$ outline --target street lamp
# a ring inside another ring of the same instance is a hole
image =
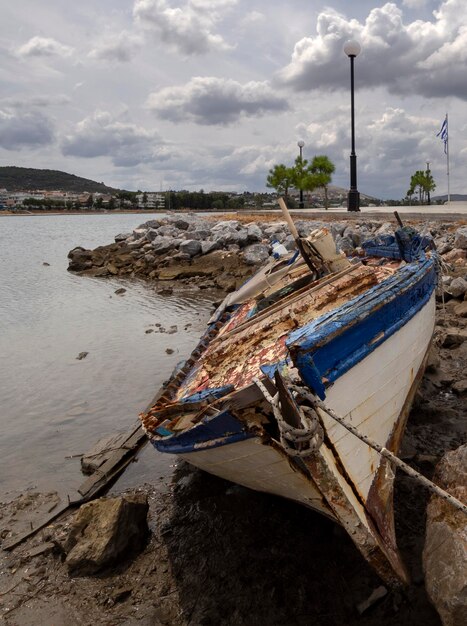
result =
[[[303,148],[305,144],[303,140],[298,140],[297,144],[299,148],[299,154],[300,162],[302,165],[302,154]],[[303,194],[303,190],[300,185],[299,193],[300,195],[299,204],[299,208],[302,209],[304,208]]]
[[[355,41],[348,41],[344,46],[344,52],[350,59],[351,83],[351,144],[350,167],[350,189],[348,193],[348,199],[347,210],[356,212],[360,211],[359,205],[360,201],[359,193],[357,189],[357,158],[355,152],[355,123],[354,100],[354,60],[361,50],[361,47],[359,43]]]

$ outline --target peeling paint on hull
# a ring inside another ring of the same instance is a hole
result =
[[[394,584],[408,580],[395,540],[392,499],[393,473],[385,460],[322,411],[318,415],[326,436],[324,442],[314,454],[302,460],[289,457],[280,443],[278,425],[272,409],[253,381],[259,377],[272,395],[277,393],[272,378],[275,368],[286,375],[293,373],[339,415],[383,446],[396,452],[400,443],[411,402],[422,373],[434,326],[434,289],[436,276],[434,259],[425,258],[408,264],[397,261],[359,264],[307,284],[301,271],[300,288],[290,290],[290,279],[284,278],[288,294],[275,302],[274,291],[268,288],[267,309],[256,308],[261,299],[237,306],[212,327],[177,378],[172,380],[159,402],[141,418],[156,450],[177,454],[202,469],[250,488],[275,494],[297,501],[340,523],[347,531],[358,548],[386,582]]]

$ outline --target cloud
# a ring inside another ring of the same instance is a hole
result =
[[[43,94],[30,97],[5,98],[0,101],[0,106],[4,106],[9,109],[30,109],[35,107],[46,108],[53,106],[62,106],[70,104],[71,98],[63,94]]]
[[[0,147],[9,150],[14,150],[28,147],[33,148],[48,145],[54,141],[54,133],[51,121],[42,114],[34,111],[17,111],[5,108],[0,110]]]
[[[364,110],[357,112],[357,125],[356,148],[358,163],[358,186],[360,190],[377,197],[400,198],[407,190],[400,187],[409,184],[411,174],[417,169],[423,169],[428,155],[433,154],[434,148],[438,148],[437,154],[441,155],[442,150],[435,135],[439,128],[440,120],[429,117],[411,115],[401,108],[386,107],[382,112]],[[348,169],[350,149],[350,123],[349,106],[340,106],[325,112],[313,123],[300,128],[306,144],[305,157],[309,149],[316,153],[326,153],[336,165],[336,173],[334,183],[345,187],[348,183]]]
[[[37,36],[32,38],[26,43],[19,48],[17,52],[19,56],[26,57],[47,57],[56,56],[65,57],[70,56],[73,52],[73,48],[60,43],[52,38],[46,38]]]
[[[421,8],[425,6],[426,6],[428,0],[402,0],[402,4],[407,7],[410,8],[416,9],[417,8]]]
[[[85,158],[91,158],[103,156],[111,157],[114,165],[121,167],[131,167],[141,163],[167,159],[170,155],[157,133],[148,131],[142,127],[125,121],[115,120],[109,112],[97,111],[95,113],[79,122],[72,133],[65,137],[62,143],[62,153],[66,156],[75,156]]]
[[[224,125],[229,124],[247,116],[262,116],[268,113],[286,111],[289,107],[286,100],[276,95],[267,82],[249,82],[244,84],[231,80],[212,77],[195,77],[184,86],[168,87],[150,95],[148,99],[148,107],[152,110],[161,118],[175,122],[182,121],[190,121],[203,125]]]
[[[277,81],[298,91],[327,89],[331,91],[348,87],[349,69],[343,51],[345,40],[356,39],[362,44],[362,54],[357,58],[356,86],[370,88],[385,86],[390,92],[402,95],[422,95],[428,97],[444,97],[448,93],[467,100],[467,83],[465,77],[467,54],[467,3],[463,0],[444,0],[432,21],[417,20],[405,25],[401,9],[394,3],[388,2],[381,7],[372,9],[364,22],[347,18],[333,9],[324,9],[319,15],[317,21],[317,33],[315,37],[305,37],[296,43],[290,63],[277,74]]]
[[[131,61],[136,50],[140,47],[142,43],[141,39],[130,33],[123,31],[123,32],[113,35],[98,44],[88,55],[92,59],[101,60],[111,62],[118,62],[123,63]]]
[[[136,23],[148,32],[153,34],[155,39],[169,45],[174,49],[186,55],[203,54],[216,49],[226,49],[230,47],[224,40],[222,36],[214,31],[217,23],[222,19],[224,11],[234,4],[236,0],[192,0],[181,6],[172,8],[166,0],[136,0],[133,11]]]

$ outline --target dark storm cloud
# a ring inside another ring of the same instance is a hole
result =
[[[34,111],[24,111],[18,110],[0,109],[0,147],[9,150],[14,150],[28,147],[31,148],[38,147],[50,144],[54,141],[54,131],[51,121],[42,114]]]
[[[62,153],[66,156],[75,156],[85,158],[91,158],[103,156],[111,157],[115,166],[134,166],[140,163],[160,160],[165,158],[160,146],[162,142],[157,134],[131,123],[115,120],[108,112],[97,112],[78,123],[72,133],[66,136],[62,143]]]

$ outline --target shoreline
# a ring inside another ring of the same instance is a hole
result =
[[[176,467],[171,478],[161,482],[155,469],[153,481],[130,491],[146,494],[150,507],[149,519],[151,536],[143,552],[97,576],[70,578],[61,558],[63,540],[72,516],[63,517],[9,555],[0,551],[0,611],[9,626],[27,626],[31,623],[60,623],[68,626],[117,624],[165,626],[264,626],[306,626],[314,622],[328,626],[411,626],[422,622],[426,626],[440,626],[441,621],[427,598],[421,561],[428,494],[406,476],[397,474],[395,496],[397,538],[412,577],[412,586],[400,592],[389,592],[361,616],[356,607],[382,584],[340,527],[299,505],[280,498],[248,490],[199,471],[183,463]],[[467,368],[467,343],[451,344],[449,337],[465,328],[467,316],[464,302],[447,293],[446,304],[438,302],[434,347],[408,422],[400,457],[430,478],[441,455],[465,441],[465,391],[461,384]],[[169,260],[181,253],[173,249],[167,250],[169,265],[159,267],[179,284],[206,285],[214,276],[193,276],[193,265],[199,257]],[[0,536],[30,514],[38,500],[30,494],[9,503],[0,503]],[[446,259],[453,252],[453,224],[436,225],[439,245]],[[262,225],[259,245],[267,246],[265,241],[283,231],[273,229],[273,214]],[[135,252],[158,240],[131,235],[123,239]],[[359,230],[346,224],[336,234],[344,248]],[[224,242],[222,246],[237,245],[238,251],[217,250],[217,256],[244,254],[245,246]],[[455,269],[460,276],[466,274],[466,259],[461,257]],[[146,252],[132,257],[128,278]],[[43,496],[46,509],[53,505],[53,496]],[[239,226],[231,237],[240,239],[244,224]],[[336,229],[341,216],[332,215]],[[121,493],[117,483],[112,493]],[[214,266],[213,274],[219,274],[219,266]],[[360,214],[353,221],[365,221]],[[165,287],[169,282],[154,283]]]

